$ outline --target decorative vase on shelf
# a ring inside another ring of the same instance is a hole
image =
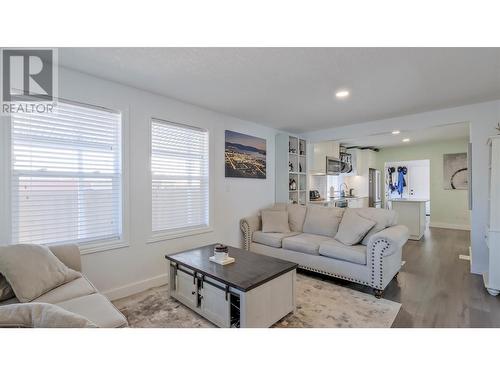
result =
[[[302,172],[302,166],[300,162],[299,165],[299,172]]]
[[[289,172],[293,172],[293,166],[292,162],[289,162]]]

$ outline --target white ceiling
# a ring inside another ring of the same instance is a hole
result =
[[[59,53],[60,64],[73,69],[164,95],[247,120],[293,132],[302,132],[327,128],[496,99],[500,98],[500,48],[60,48]],[[349,89],[352,95],[346,100],[335,100],[334,92],[341,88]]]
[[[370,147],[381,148],[410,145],[456,139],[469,139],[469,123],[457,123],[427,128],[423,131],[402,132],[396,136],[390,133],[380,133],[358,138],[342,139],[338,141],[348,147],[354,146],[361,147]],[[401,141],[405,138],[409,138],[410,142],[406,143]]]

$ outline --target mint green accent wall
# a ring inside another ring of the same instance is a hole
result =
[[[430,178],[431,224],[464,227],[470,226],[470,214],[468,208],[468,192],[465,190],[445,190],[443,187],[443,154],[454,153],[467,152],[469,139],[462,139],[460,140],[454,140],[412,145],[411,144],[399,147],[393,147],[381,149],[377,154],[377,161],[378,169],[384,172],[384,163],[394,161],[404,161],[430,159]],[[383,186],[383,199],[385,199],[385,186]]]

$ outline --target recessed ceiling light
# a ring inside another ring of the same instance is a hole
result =
[[[405,138],[401,141],[406,142],[410,142],[410,138]]]
[[[337,98],[345,98],[349,96],[350,95],[349,91],[345,90],[339,90],[341,91],[337,91],[335,95],[336,95]]]
[[[400,131],[399,130],[395,130],[391,132],[393,133],[391,134],[395,135],[400,134]]]

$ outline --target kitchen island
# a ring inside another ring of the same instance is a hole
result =
[[[396,211],[398,214],[398,224],[407,226],[410,234],[409,239],[414,240],[419,240],[423,237],[426,227],[426,203],[429,199],[398,198],[396,199],[391,199],[391,209]]]

